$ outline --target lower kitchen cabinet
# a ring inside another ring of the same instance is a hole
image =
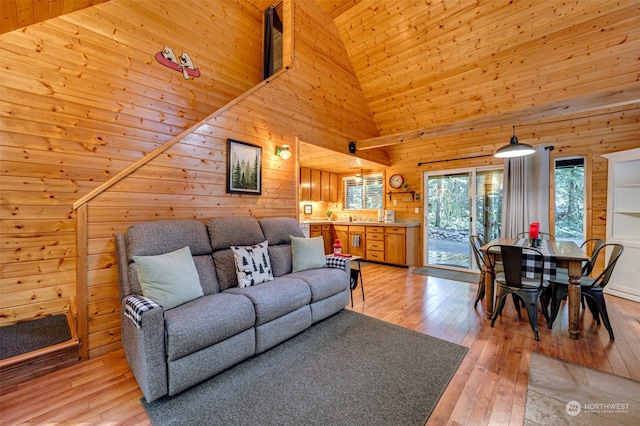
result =
[[[366,226],[366,245],[365,258],[372,261],[383,262],[385,261],[385,248],[384,227],[376,226]]]
[[[333,253],[333,246],[334,242],[332,229],[332,225],[328,224],[326,225],[322,225],[321,234],[323,238],[325,251],[325,254],[329,254]]]
[[[335,225],[333,225],[335,237],[341,241],[343,252],[358,256],[365,257],[366,240],[365,239],[365,226]]]
[[[322,236],[325,244],[325,253],[332,253],[335,239],[340,239],[343,253],[348,253],[356,256],[360,256],[365,260],[403,266],[418,266],[418,237],[419,227],[367,225],[342,225],[318,224],[310,226],[310,237]]]
[[[310,230],[309,237],[322,237],[323,239],[325,254],[329,254],[333,252],[333,248],[334,240],[333,236],[332,225],[328,224],[317,225],[313,224],[315,225],[310,225]]]
[[[402,265],[406,264],[406,228],[396,227],[390,227],[385,229],[385,261],[389,263]]]

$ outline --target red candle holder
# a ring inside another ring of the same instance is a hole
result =
[[[539,230],[540,224],[537,222],[532,222],[530,225],[529,238],[534,239],[538,239],[539,237]]]

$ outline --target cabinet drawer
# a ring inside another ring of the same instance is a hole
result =
[[[371,251],[367,250],[367,259],[374,261],[384,262],[384,252],[382,251]]]
[[[402,227],[387,227],[385,230],[386,233],[391,234],[406,234],[406,228]]]
[[[363,226],[353,226],[351,225],[347,228],[349,228],[349,232],[359,232],[364,233],[365,231],[365,227]]]
[[[384,227],[378,226],[367,226],[367,233],[384,233]]]
[[[322,228],[322,226],[320,225],[310,225],[310,232],[321,232]]]
[[[330,231],[332,226],[333,225],[326,224],[328,225],[321,225],[322,227],[322,231]]]
[[[370,251],[368,250],[380,251],[384,251],[384,241],[374,241],[367,239],[366,244],[366,249],[368,253]]]
[[[384,241],[384,233],[380,232],[381,233],[371,233],[367,231],[366,236],[368,240]]]

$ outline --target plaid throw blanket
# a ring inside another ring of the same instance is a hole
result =
[[[126,300],[125,309],[125,316],[131,319],[132,321],[138,329],[141,327],[142,314],[147,311],[156,308],[160,308],[160,306],[152,300],[148,298],[141,296],[131,296]]]
[[[332,268],[339,268],[345,270],[346,270],[346,263],[348,259],[348,258],[336,256],[327,256],[326,259],[326,263],[327,267]]]
[[[530,251],[526,250],[529,246],[529,239],[519,239],[515,245],[523,247],[522,267],[526,278],[535,278],[535,275],[543,274],[543,280],[552,280],[556,278],[557,258],[550,253],[547,240],[541,240],[541,246],[535,248],[541,252],[544,259],[544,270],[541,261],[539,261],[535,253]]]

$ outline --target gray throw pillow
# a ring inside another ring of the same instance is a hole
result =
[[[198,273],[189,247],[188,246],[178,250],[157,256],[132,256],[136,265],[137,273],[142,289],[143,295],[151,299],[160,305],[166,310],[173,308],[204,295],[200,282]]]
[[[301,237],[290,236],[291,240],[292,254],[292,272],[295,272],[312,269],[322,268],[326,267],[326,259],[324,251],[324,243],[322,237],[305,238]]]

